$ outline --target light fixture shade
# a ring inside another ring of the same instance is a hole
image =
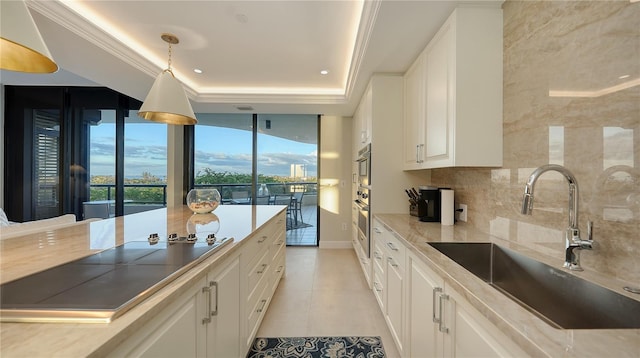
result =
[[[58,67],[54,61],[40,34],[34,21],[26,5],[23,1],[0,1],[0,69],[22,72],[35,73],[52,73],[57,71]]]
[[[175,78],[170,70],[164,70],[156,79],[152,87],[140,109],[137,114],[142,118],[156,122],[181,125],[192,125],[198,123],[190,103],[180,82]]]

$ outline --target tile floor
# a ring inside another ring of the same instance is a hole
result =
[[[258,337],[339,336],[378,336],[382,338],[387,357],[399,357],[397,350],[372,291],[368,288],[354,251],[350,249],[320,249],[316,247],[287,247],[287,263],[286,274],[281,281],[257,334]]]
[[[310,224],[311,226],[287,231],[286,236],[287,245],[298,245],[307,246],[309,245],[316,246],[317,228],[317,205],[303,205],[301,211],[302,221],[307,224]]]

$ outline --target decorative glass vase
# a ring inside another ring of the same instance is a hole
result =
[[[186,202],[187,200],[187,205],[194,213],[201,214],[209,213],[213,211],[219,206],[221,199],[221,195],[217,189],[191,189],[187,195]]]
[[[267,184],[261,184],[260,188],[258,190],[258,196],[267,196],[269,195],[269,191],[266,185]]]

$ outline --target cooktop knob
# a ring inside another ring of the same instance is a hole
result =
[[[197,238],[195,233],[189,233],[187,237],[187,241],[189,242],[193,242],[197,241]]]
[[[148,242],[152,245],[158,243],[159,239],[159,235],[156,233],[151,233],[148,238]]]
[[[168,242],[174,242],[178,240],[178,236],[177,233],[171,233],[168,237]]]

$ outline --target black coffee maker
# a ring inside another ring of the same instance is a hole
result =
[[[441,194],[440,190],[445,188],[436,188],[428,187],[426,188],[420,188],[419,191],[420,196],[418,201],[410,205],[410,215],[418,217],[420,221],[427,222],[441,222]]]

